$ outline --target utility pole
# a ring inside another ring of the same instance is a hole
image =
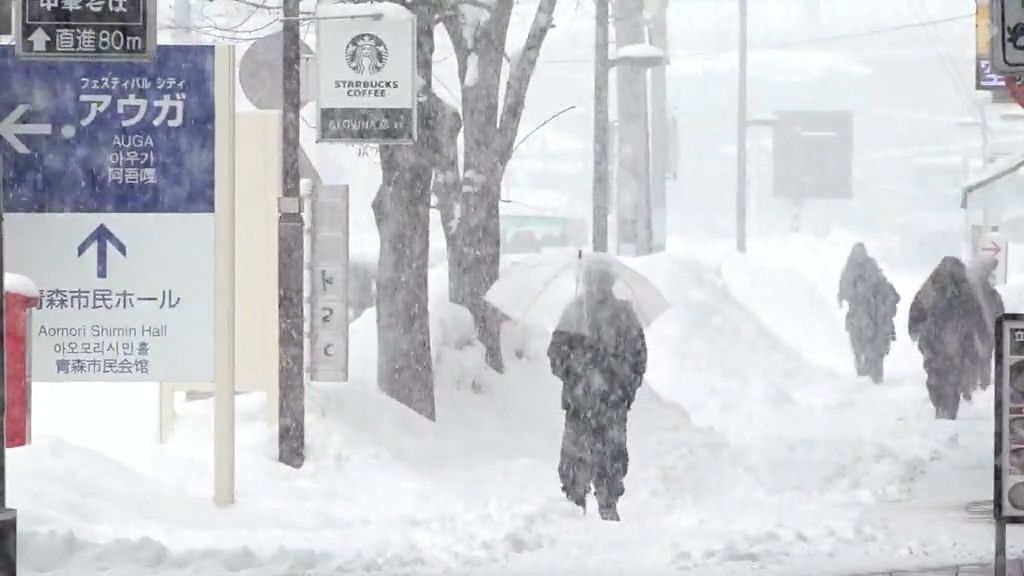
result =
[[[592,239],[594,252],[608,252],[609,184],[609,81],[610,63],[609,58],[610,34],[609,27],[610,13],[609,0],[595,0],[596,13],[595,32],[594,124],[593,174],[592,178],[593,194]]]
[[[741,253],[746,253],[747,249],[747,127],[748,101],[747,69],[748,47],[748,5],[747,0],[738,0],[739,16],[738,91],[737,139],[736,228],[736,242],[737,250]]]
[[[183,42],[187,42],[191,36],[192,23],[191,10],[191,0],[174,0],[174,23],[177,30],[177,34]],[[0,0],[1,4],[4,0]]]
[[[651,252],[650,161],[647,72],[645,63],[616,58],[617,102],[618,112],[617,205],[618,253],[625,255],[645,255]],[[617,52],[630,45],[646,44],[643,0],[616,0],[614,5],[616,26],[615,41]]]
[[[667,90],[667,67],[669,63],[669,53],[667,19],[668,0],[654,0],[651,13],[650,35],[650,43],[661,50],[665,55],[664,63],[651,69],[651,199],[651,231],[653,252],[665,251],[667,242],[667,195],[668,155],[671,151],[668,132],[670,122],[668,113]]]
[[[294,468],[302,467],[304,460],[305,437],[304,340],[303,277],[304,254],[304,226],[300,194],[300,175],[299,168],[301,89],[300,85],[301,51],[299,0],[283,0],[282,53],[283,114],[282,119],[283,180],[279,211],[278,279],[279,283],[279,461]]]
[[[982,167],[983,171],[992,161],[991,143],[990,138],[990,129],[988,121],[988,107],[985,103],[981,103],[978,107],[980,122],[982,154]],[[988,235],[991,231],[991,200],[990,187],[986,187],[981,190],[982,200],[982,235]]]

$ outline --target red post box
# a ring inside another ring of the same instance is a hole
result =
[[[5,318],[6,390],[7,403],[5,420],[6,438],[6,448],[26,446],[31,441],[31,348],[32,338],[31,325],[32,309],[36,307],[39,301],[38,290],[28,278],[14,274],[5,274],[4,280]]]

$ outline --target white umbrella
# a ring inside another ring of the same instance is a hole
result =
[[[567,253],[548,253],[525,259],[505,270],[484,297],[488,302],[513,320],[536,323],[549,329],[554,329],[566,307],[582,294],[582,275],[584,270],[596,269],[608,271],[615,280],[613,290],[617,298],[631,302],[640,322],[648,327],[671,306],[658,289],[650,280],[615,257],[607,254],[574,251]]]

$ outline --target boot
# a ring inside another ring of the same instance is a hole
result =
[[[609,504],[603,504],[599,506],[599,513],[602,520],[616,522],[620,521],[620,517],[617,511],[617,506],[613,503]]]

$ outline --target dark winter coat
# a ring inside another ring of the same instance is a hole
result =
[[[552,373],[562,381],[562,408],[568,411],[599,414],[605,411],[627,410],[631,407],[646,370],[647,350],[644,331],[630,303],[612,298],[607,298],[600,302],[594,302],[584,306],[581,298],[568,307],[552,337],[548,352]]]
[[[838,298],[840,303],[847,302],[849,306],[846,318],[846,329],[856,346],[877,348],[881,348],[883,352],[888,352],[890,343],[896,334],[894,322],[900,297],[893,285],[889,282],[875,260],[868,255],[862,244],[858,244],[854,248],[841,275]]]
[[[917,342],[928,366],[930,358],[941,358],[946,363],[962,363],[976,361],[980,345],[988,330],[980,302],[975,295],[967,276],[964,264],[956,258],[948,257],[943,260],[926,281],[914,299],[909,314],[909,334]]]
[[[983,348],[983,355],[988,356],[994,344],[995,323],[996,319],[1003,315],[1005,311],[1004,304],[1000,294],[992,285],[989,278],[999,264],[996,260],[988,257],[981,257],[972,262],[967,271],[969,281],[981,306],[987,329],[981,340]]]

